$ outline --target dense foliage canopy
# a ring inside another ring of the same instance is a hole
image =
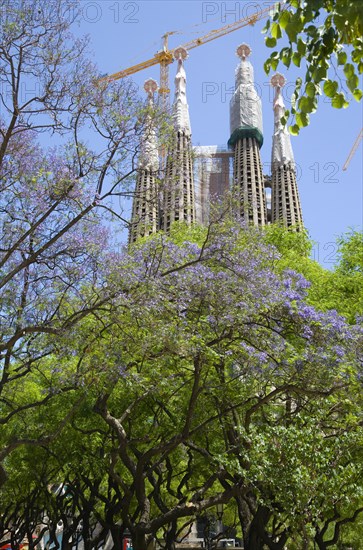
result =
[[[304,261],[311,269],[312,284],[285,264],[286,260],[269,241],[276,241],[294,263],[308,244],[305,237],[276,228],[268,234],[220,220],[208,229],[178,230],[171,239],[161,235],[137,244],[128,254],[109,257],[110,267],[106,279],[113,296],[103,307],[58,338],[57,353],[37,362],[37,369],[29,373],[18,400],[31,391],[54,395],[46,417],[23,410],[8,421],[4,439],[26,424],[33,438],[46,428],[50,432],[70,409],[73,415],[56,439],[36,450],[20,448],[6,463],[11,476],[3,494],[8,507],[3,529],[16,514],[18,536],[26,534],[30,501],[33,526],[47,510],[41,522],[51,533],[60,517],[71,535],[77,536],[77,526],[82,525],[82,535],[91,547],[112,531],[116,546],[126,528],[131,532],[136,547],[144,548],[154,536],[169,549],[187,533],[187,525],[220,502],[225,504],[227,517],[237,516],[230,526],[240,530],[246,548],[282,548],[288,540],[301,544],[301,529],[322,547],[332,536],[328,527],[351,518],[361,510],[361,390],[359,364],[363,336],[359,325],[350,325],[334,310],[323,312],[308,303],[315,300],[324,270],[306,257]],[[65,486],[65,494],[50,494],[49,485]],[[28,479],[28,495],[24,494],[23,479]],[[13,496],[17,491],[20,497],[14,505]],[[72,387],[65,398],[64,389]]]
[[[265,30],[268,34],[266,38],[266,45],[271,48],[275,48],[279,40],[287,38],[287,44],[279,51],[274,51],[265,63],[267,73],[277,68],[280,63],[288,67],[293,63],[296,67],[306,66],[306,73],[297,79],[292,101],[291,113],[293,117],[293,123],[290,129],[293,134],[298,134],[300,129],[309,124],[310,114],[317,110],[319,96],[324,95],[331,100],[332,107],[340,109],[347,107],[352,99],[360,102],[363,94],[358,76],[363,73],[363,15],[362,2],[355,0],[289,0],[281,2],[272,20],[268,20]],[[289,117],[291,111],[287,110],[285,120]]]

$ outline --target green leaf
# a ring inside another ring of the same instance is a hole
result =
[[[305,31],[307,35],[313,38],[316,38],[318,34],[318,31],[315,25],[309,25],[311,26],[307,27]]]
[[[281,13],[279,21],[282,29],[285,29],[290,20],[291,16],[290,12],[289,12],[285,10]]]
[[[355,49],[357,50],[353,50],[351,54],[351,59],[352,57],[353,62],[358,63],[363,57],[363,50],[361,49]]]
[[[355,100],[359,102],[362,98],[363,94],[362,90],[358,89],[357,89],[353,91],[353,96]]]
[[[326,68],[322,67],[317,67],[313,72],[312,77],[315,83],[319,82],[325,78],[326,78],[327,71]]]
[[[359,84],[359,80],[358,76],[354,74],[351,78],[347,79],[347,85],[350,91],[353,93],[356,88],[358,88]]]
[[[296,41],[297,34],[299,30],[298,25],[291,20],[287,25],[285,29],[285,31],[291,43],[297,42]]]
[[[316,108],[316,104],[317,102],[315,98],[312,98],[304,96],[302,97],[301,97],[298,103],[299,110],[303,113],[309,113],[313,112]]]
[[[294,52],[293,57],[292,55],[292,60],[294,64],[298,67],[300,67],[301,61],[301,56],[298,52]]]
[[[266,60],[264,64],[264,69],[266,74],[270,74],[269,73],[271,69],[271,64],[269,60]]]
[[[290,66],[291,62],[291,48],[287,47],[283,47],[280,53],[280,58],[285,66],[288,67]]]
[[[303,30],[304,24],[304,19],[301,15],[301,14],[300,10],[299,10],[292,15],[291,14],[290,20],[286,26],[285,31],[290,41],[290,42],[295,43],[297,42],[297,35]]]
[[[347,55],[345,51],[340,51],[337,56],[338,61],[338,65],[345,65],[345,64],[347,60]]]
[[[304,56],[306,52],[306,44],[300,37],[298,40],[297,47],[298,53],[302,56]]]
[[[300,131],[300,127],[296,124],[294,125],[289,127],[289,132],[290,130],[291,135],[297,136],[298,135]]]
[[[296,106],[296,102],[299,96],[299,94],[298,90],[295,89],[292,95],[291,96],[291,104],[294,109]]]
[[[306,85],[305,89],[305,93],[308,97],[312,98],[315,97],[316,93],[316,86],[314,83],[310,82],[309,81]]]
[[[324,7],[324,0],[310,0],[309,2],[309,6],[311,9],[316,11]]]
[[[298,77],[296,80],[295,84],[296,90],[300,90],[301,87],[303,82],[301,77]]]
[[[279,56],[281,60],[286,56],[292,55],[291,54],[291,48],[287,47],[283,47],[280,52]]]
[[[363,72],[363,62],[360,62],[358,65],[358,70],[359,74],[362,74]]]
[[[271,27],[271,36],[276,39],[278,39],[282,37],[282,34],[280,25],[277,23],[273,23]]]
[[[276,46],[277,42],[276,38],[270,37],[266,37],[265,39],[265,43],[267,47],[272,48]]]
[[[299,127],[305,127],[309,125],[310,121],[310,119],[309,114],[305,113],[297,113],[296,116],[296,123],[297,123]]]
[[[325,95],[328,97],[333,98],[335,95],[338,89],[338,83],[335,81],[328,80],[324,82],[323,90]]]
[[[354,65],[350,63],[346,63],[343,70],[346,77],[348,79],[354,76],[355,72],[354,67]]]
[[[262,33],[265,34],[267,33],[270,27],[270,19],[268,19],[266,23],[266,24],[262,30]]]
[[[332,100],[332,105],[333,107],[338,109],[345,108],[350,104],[346,101],[345,96],[343,93],[337,93]]]
[[[279,63],[279,59],[272,59],[271,62],[271,66],[273,70],[274,71],[275,71]]]
[[[335,29],[332,27],[330,27],[328,31],[324,34],[323,38],[323,42],[326,47],[330,53],[333,50],[336,36]]]
[[[291,57],[289,56],[285,56],[282,61],[284,65],[288,68],[290,67],[291,63]]]

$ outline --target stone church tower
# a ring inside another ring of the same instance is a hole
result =
[[[282,125],[281,118],[284,114],[285,108],[282,96],[281,90],[285,83],[285,79],[282,75],[277,73],[271,78],[271,83],[275,90],[275,94],[273,106],[274,112],[274,130],[272,150],[272,185],[271,208],[271,222],[279,222],[288,227],[292,226],[298,231],[303,228],[302,216],[296,178],[296,171],[290,136],[286,127]]]
[[[248,58],[251,52],[250,47],[243,43],[236,51],[241,60],[236,70],[235,77],[235,91],[230,103],[230,131],[231,135],[228,144],[234,151],[233,178],[233,195],[237,217],[243,221],[263,226],[267,223],[266,200],[264,186],[264,181],[260,156],[260,148],[263,142],[262,115],[261,101],[254,87],[254,73],[253,68]]]
[[[156,232],[159,229],[158,224],[158,218],[159,214],[158,209],[159,195],[158,183],[159,161],[157,138],[151,115],[154,104],[153,98],[158,86],[154,80],[150,79],[144,83],[144,88],[148,96],[148,107],[150,111],[146,116],[146,131],[140,146],[139,165],[137,175],[136,186],[133,201],[132,216],[129,237],[129,244],[135,242],[138,237],[146,236]]]
[[[275,89],[274,106],[274,125],[271,176],[262,173],[260,150],[263,143],[262,112],[261,100],[254,87],[254,71],[249,59],[251,48],[244,43],[236,49],[240,60],[235,72],[235,90],[230,102],[230,137],[228,142],[229,150],[224,146],[211,145],[192,148],[191,129],[186,92],[186,78],[184,62],[188,54],[184,48],[180,47],[173,53],[178,64],[175,80],[175,95],[172,109],[173,133],[167,156],[165,171],[158,181],[159,158],[156,134],[151,122],[141,146],[140,161],[133,207],[129,242],[133,243],[140,236],[145,236],[160,230],[169,232],[173,221],[185,221],[189,226],[195,222],[207,224],[209,219],[209,205],[224,196],[228,190],[232,190],[233,208],[238,220],[261,227],[269,223],[278,222],[297,231],[304,229],[296,178],[296,172],[289,132],[280,122],[285,110],[281,90],[285,82],[284,77],[276,73],[270,82]],[[157,88],[155,81],[149,80],[145,83],[150,109],[153,105],[153,95]],[[271,188],[271,209],[266,207],[270,204],[269,188]]]
[[[178,48],[174,54],[178,64],[177,73],[175,79],[175,95],[173,105],[173,118],[174,134],[168,152],[163,190],[163,211],[161,217],[161,229],[168,232],[173,221],[185,221],[189,225],[195,222],[195,198],[193,168],[193,152],[191,140],[191,130],[188,105],[186,94],[186,76],[183,61],[188,56],[185,48]]]

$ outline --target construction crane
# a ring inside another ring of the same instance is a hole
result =
[[[159,92],[163,107],[167,109],[169,102],[169,66],[174,60],[174,53],[177,48],[168,50],[168,40],[169,36],[176,33],[176,31],[166,32],[163,36],[163,49],[155,54],[154,57],[138,64],[110,75],[106,75],[97,81],[108,83],[130,75],[152,66],[160,64],[160,83]],[[179,47],[185,48],[188,51],[198,46],[205,44],[225,35],[235,31],[248,25],[254,25],[256,22],[265,17],[271,12],[271,6],[255,13],[248,17],[243,18],[232,23],[211,31],[205,35],[190,41]]]
[[[354,155],[363,136],[363,128],[362,128],[356,139],[350,152],[343,166],[342,170],[345,171],[346,171],[351,160]]]

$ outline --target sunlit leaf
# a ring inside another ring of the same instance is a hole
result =
[[[276,39],[278,39],[282,37],[282,34],[280,25],[277,23],[273,23],[271,27],[271,36]]]
[[[296,124],[293,125],[289,127],[289,132],[290,130],[291,135],[297,136],[298,135],[300,131],[300,127]]]
[[[338,61],[338,65],[345,65],[345,64],[347,60],[347,55],[345,51],[340,51],[337,56]]]
[[[328,80],[324,82],[323,90],[325,95],[328,97],[333,98],[336,93],[338,89],[338,83],[335,81]]]
[[[267,47],[272,48],[276,46],[277,42],[276,38],[270,37],[266,37],[265,39],[265,43]]]
[[[346,108],[349,104],[346,100],[345,95],[342,93],[337,93],[332,100],[332,106],[337,109]]]

